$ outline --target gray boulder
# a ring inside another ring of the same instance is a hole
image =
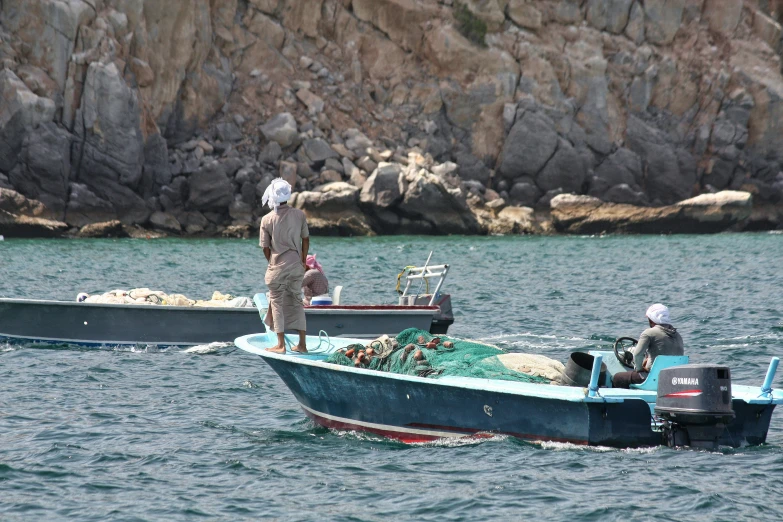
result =
[[[49,122],[38,126],[35,130],[28,133],[25,137],[19,157],[20,163],[10,174],[10,181],[25,196],[39,200],[62,219],[68,197],[68,181],[70,173],[70,162],[71,136],[64,130]]]
[[[279,143],[275,141],[271,141],[267,143],[259,154],[258,159],[259,162],[264,163],[271,165],[279,161],[282,156],[282,149]]]
[[[229,216],[236,222],[248,223],[252,222],[253,218],[251,205],[239,199],[235,199],[229,206]]]
[[[722,190],[728,187],[733,177],[736,166],[734,162],[728,161],[718,158],[711,162],[708,173],[704,177],[702,181],[705,184],[709,184],[717,190]]]
[[[36,96],[10,69],[3,69],[0,73],[0,127],[0,171],[10,172],[17,162],[18,156],[21,151],[23,142],[28,130],[40,124],[53,121],[55,113],[55,104],[52,100]]]
[[[595,176],[605,181],[610,186],[621,184],[626,184],[632,187],[640,187],[643,183],[643,176],[641,159],[637,154],[630,150],[625,148],[620,148],[604,160],[595,170]]]
[[[243,160],[238,157],[229,157],[227,158],[222,158],[218,160],[223,167],[225,173],[229,178],[233,178],[237,173],[245,164]]]
[[[303,142],[302,146],[302,150],[309,161],[310,166],[316,169],[320,169],[324,164],[327,159],[332,158],[337,159],[340,157],[338,153],[333,150],[326,141],[320,138],[313,138]]]
[[[345,147],[360,156],[365,155],[366,149],[373,146],[372,141],[367,136],[357,129],[353,128],[348,130],[342,135],[345,139]]]
[[[268,141],[276,141],[282,148],[286,148],[297,143],[299,136],[296,121],[290,113],[282,113],[273,117],[266,123],[259,128]]]
[[[637,45],[641,45],[644,40],[644,33],[645,29],[644,22],[645,17],[644,10],[639,1],[635,1],[632,5],[629,14],[629,18],[624,32],[627,37]]]
[[[189,190],[188,208],[203,210],[223,210],[233,201],[233,187],[226,174],[224,166],[216,160],[205,165],[188,178]]]
[[[605,30],[614,34],[620,34],[625,28],[628,22],[631,6],[634,0],[588,0],[587,7],[586,17],[588,24],[601,31]]]
[[[264,193],[274,179],[272,175],[267,173],[261,179],[256,185],[255,189],[255,193],[258,200],[260,202],[262,198]]]
[[[412,233],[425,232],[440,234],[477,234],[481,228],[474,214],[470,211],[464,198],[459,190],[449,190],[439,177],[421,169],[413,178],[404,194],[403,200],[398,207],[403,216],[415,221],[409,225],[405,226],[403,231]]]
[[[526,182],[517,182],[510,189],[509,193],[511,200],[523,207],[533,207],[538,200],[542,196],[542,192],[533,184]]]
[[[218,139],[223,142],[235,142],[240,141],[243,137],[242,132],[236,124],[232,122],[225,123],[220,123],[216,125],[216,130]]]
[[[464,180],[474,180],[486,185],[490,182],[490,170],[482,160],[478,158],[468,151],[462,150],[455,153],[455,161],[458,166],[457,174]]]
[[[606,179],[595,176],[591,176],[589,180],[589,187],[587,193],[587,195],[601,199],[605,196],[604,195],[609,188],[611,188],[611,185]]]
[[[344,182],[333,182],[319,187],[313,191],[300,192],[292,204],[296,207],[304,211],[307,217],[310,230],[319,234],[347,236],[360,235],[372,235],[373,231],[365,213],[361,211],[358,204],[359,194],[359,188]]]
[[[163,212],[155,212],[150,216],[149,221],[153,228],[159,230],[170,233],[181,233],[181,226],[176,217],[171,214]]]
[[[181,214],[178,220],[185,229],[188,234],[197,234],[202,232],[209,226],[209,222],[201,212],[197,211],[188,211]]]
[[[116,220],[117,214],[113,206],[107,201],[99,197],[86,185],[78,183],[71,183],[69,187],[70,191],[70,195],[66,209],[65,218],[65,222],[72,226],[82,227],[91,223],[107,222]]]
[[[383,208],[388,208],[393,206],[400,202],[407,187],[400,164],[382,163],[372,174],[367,180],[362,187],[359,199],[362,204]]]
[[[99,62],[94,62],[89,65],[85,81],[81,107],[77,115],[75,133],[82,140],[81,151],[81,162],[78,166],[79,172],[79,180],[86,183],[91,176],[103,176],[112,181],[125,187],[136,188],[141,178],[144,152],[144,145],[140,127],[140,110],[136,94],[126,83],[114,63],[106,65]]]
[[[327,158],[324,165],[325,169],[332,170],[337,172],[341,174],[345,174],[345,171],[342,162],[334,158]]]
[[[244,167],[237,172],[234,177],[234,182],[239,185],[242,185],[248,182],[252,182],[256,181],[261,178],[255,173],[253,169],[248,167]]]
[[[256,184],[251,181],[246,181],[241,185],[240,190],[240,194],[243,201],[253,207],[256,201]]]
[[[646,191],[650,200],[668,204],[685,199],[689,197],[696,179],[695,162],[690,161],[689,154],[684,151],[678,151],[673,144],[667,142],[662,133],[635,116],[631,115],[628,119],[626,134],[626,142],[629,148],[641,158],[647,174],[646,179]],[[687,169],[684,173],[681,169],[681,164]]]
[[[160,189],[161,201],[163,203],[163,196],[167,197],[171,205],[163,204],[164,208],[168,210],[175,207],[180,209],[184,204],[184,202],[188,199],[189,185],[187,179],[183,176],[177,176],[172,180],[171,184]]]
[[[613,203],[634,205],[638,206],[642,206],[646,204],[646,198],[643,192],[633,190],[628,184],[622,183],[609,188],[605,193],[603,199],[605,201]]]
[[[576,149],[574,149],[568,141],[560,139],[557,151],[541,171],[536,178],[536,183],[544,192],[559,188],[566,192],[580,193],[585,178],[586,168],[583,158]]]
[[[536,204],[536,208],[550,208],[550,204],[555,197],[565,194],[561,188],[557,188],[552,190],[548,191],[540,198]]]
[[[671,43],[680,27],[684,8],[688,0],[645,0],[644,4],[646,40],[654,44],[664,45]]]
[[[147,138],[144,148],[144,158],[142,182],[142,192],[145,197],[149,197],[157,192],[157,188],[168,185],[173,178],[169,161],[167,144],[164,138],[158,132]]]
[[[91,191],[101,198],[110,202],[115,209],[116,215],[124,224],[141,224],[147,221],[150,214],[145,202],[141,197],[128,187],[119,183],[114,177],[112,171],[97,172],[90,176],[85,176],[83,171],[78,177],[78,181],[89,187]],[[90,163],[96,166],[97,163]],[[82,163],[84,166],[84,157]]]
[[[505,141],[500,157],[500,164],[499,171],[502,176],[512,179],[524,175],[534,177],[552,156],[557,146],[558,136],[554,129],[554,123],[545,115],[527,110],[522,117],[517,119]]]

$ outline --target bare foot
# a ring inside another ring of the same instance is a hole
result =
[[[272,348],[265,349],[267,350],[265,351],[269,351],[273,353],[285,354],[286,350],[285,346],[279,346],[279,345]]]
[[[299,345],[296,346],[291,348],[292,351],[300,353],[308,353],[308,352],[305,346]]]

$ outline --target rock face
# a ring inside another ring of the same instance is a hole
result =
[[[68,227],[66,223],[45,218],[47,211],[45,207],[41,202],[26,198],[21,194],[10,189],[0,188],[0,235],[7,237],[60,237],[67,231]]]
[[[291,204],[305,212],[311,233],[322,235],[338,235],[342,236],[365,235],[370,235],[374,233],[366,215],[359,209],[359,188],[344,182],[333,182],[322,186],[314,191],[300,192]]]
[[[113,220],[113,221],[94,223],[84,226],[77,232],[77,237],[82,238],[95,238],[118,237],[127,237],[128,235],[123,227],[122,223],[118,220]]]
[[[597,198],[567,194],[556,196],[551,202],[553,225],[557,231],[573,234],[627,233],[669,234],[676,233],[714,233],[732,229],[740,230],[751,215],[752,209],[752,197],[748,192],[725,191],[714,194],[706,194],[680,202],[674,205],[653,208],[603,202]]]
[[[241,235],[267,211],[259,202],[272,178],[283,175],[302,196],[302,205],[325,233],[496,233],[502,230],[532,231],[521,211],[502,212],[505,207],[544,209],[561,193],[587,195],[608,203],[664,209],[694,196],[728,190],[752,192],[759,227],[779,227],[783,204],[783,89],[780,3],[757,0],[423,0],[178,0],[4,0],[0,2],[0,186],[42,203],[48,217],[76,227],[119,220],[124,226],[162,229],[174,234]],[[347,217],[341,218],[335,209],[344,204]]]

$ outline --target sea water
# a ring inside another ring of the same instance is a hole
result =
[[[783,478],[783,410],[774,413],[766,446],[713,452],[659,447],[633,450],[526,442],[507,437],[407,445],[364,434],[328,431],[309,422],[289,391],[262,360],[228,346],[188,353],[183,350],[111,349],[0,345],[0,520],[637,520],[781,520],[783,509],[779,499]],[[396,276],[405,265],[422,264],[433,250],[432,262],[452,265],[444,290],[452,294],[456,321],[449,334],[481,339],[518,352],[539,353],[564,361],[573,349],[609,349],[615,336],[637,336],[645,326],[644,310],[655,301],[668,304],[692,361],[730,365],[734,382],[761,385],[770,357],[783,354],[783,236],[774,234],[729,234],[708,236],[312,238],[311,248],[322,262],[331,285],[344,285],[343,303],[396,303]],[[247,296],[263,289],[265,261],[254,240],[20,240],[6,239],[0,247],[0,296],[74,300],[78,294],[144,286],[206,299],[214,290]],[[374,397],[358,396],[355,402],[377,408]],[[773,385],[783,386],[782,370]]]

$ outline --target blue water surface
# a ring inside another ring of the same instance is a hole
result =
[[[783,509],[778,499],[783,481],[783,410],[775,413],[766,446],[715,452],[653,448],[630,450],[579,447],[557,443],[535,444],[507,438],[407,445],[361,434],[331,431],[312,425],[278,377],[258,358],[227,347],[208,356],[165,351],[0,345],[0,520],[665,520],[781,520]],[[574,349],[608,348],[617,335],[638,335],[645,325],[644,311],[653,301],[668,304],[693,361],[730,364],[735,383],[760,384],[771,356],[783,354],[783,234],[728,234],[707,236],[313,238],[312,246],[332,283],[344,285],[344,303],[395,303],[396,274],[406,265],[423,263],[431,249],[434,262],[452,264],[445,290],[453,295],[456,321],[450,333],[490,341],[513,351],[539,353],[564,361]],[[246,296],[263,289],[264,259],[254,240],[123,240],[7,240],[0,243],[0,296],[73,300],[78,293],[144,286],[204,299],[215,290]],[[355,398],[373,408],[373,397]],[[783,387],[783,369],[774,382]]]

